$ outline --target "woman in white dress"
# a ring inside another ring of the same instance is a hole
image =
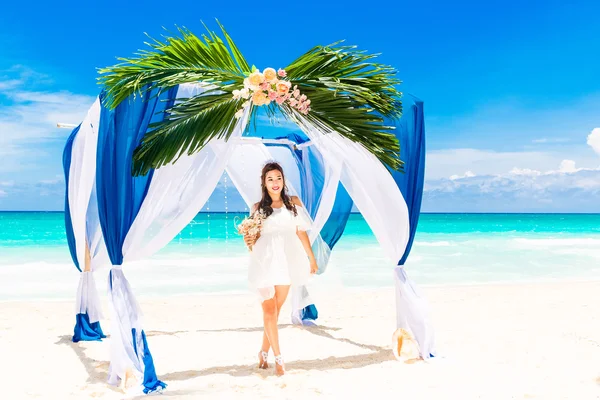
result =
[[[266,217],[262,225],[260,234],[255,237],[247,235],[243,238],[251,251],[250,255],[249,278],[250,287],[256,292],[262,305],[264,326],[263,342],[259,357],[259,368],[268,369],[268,352],[271,347],[275,356],[276,375],[281,376],[286,372],[279,344],[277,323],[280,310],[286,299],[291,285],[305,285],[311,275],[317,272],[318,268],[306,231],[310,229],[310,218],[298,198],[287,194],[283,170],[278,163],[273,162],[265,165],[262,171],[261,177],[262,199],[253,206],[252,212],[262,211]]]

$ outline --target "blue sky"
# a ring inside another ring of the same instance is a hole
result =
[[[596,1],[551,1],[467,1],[379,1],[366,7],[348,2],[209,2],[179,2],[167,5],[162,2],[103,2],[101,6],[77,2],[13,2],[3,7],[0,21],[0,210],[57,210],[63,208],[62,148],[68,131],[54,128],[56,122],[79,122],[97,94],[96,68],[114,64],[117,56],[129,56],[144,45],[145,33],[156,36],[178,24],[200,34],[203,30],[201,19],[216,30],[215,18],[220,19],[248,59],[260,68],[284,66],[315,44],[328,44],[340,39],[373,53],[382,53],[380,60],[396,67],[403,82],[401,89],[425,100],[428,156],[423,211],[489,211],[600,212],[600,129],[600,88],[600,31],[597,27],[600,4]]]

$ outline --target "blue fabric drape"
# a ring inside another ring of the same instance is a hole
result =
[[[140,209],[148,190],[153,173],[138,177],[132,177],[132,154],[147,132],[149,124],[164,119],[164,110],[172,105],[176,97],[177,86],[162,93],[146,92],[142,95],[131,96],[113,110],[102,107],[101,111],[98,138],[96,181],[100,224],[108,253],[112,264],[120,266],[123,262],[123,243]],[[133,344],[136,344],[136,335],[141,335],[144,340],[144,391],[147,393],[167,386],[157,378],[152,358],[143,331],[132,333]],[[104,98],[104,92],[100,98]]]
[[[396,125],[395,134],[400,143],[401,158],[405,163],[404,173],[394,171],[392,175],[403,195],[408,207],[410,227],[410,237],[404,253],[397,265],[404,265],[410,253],[417,229],[421,206],[424,181],[425,159],[425,134],[423,102],[412,95],[406,95],[403,99],[403,115]]]
[[[90,323],[88,313],[83,314],[81,313],[76,315],[76,324],[74,330],[74,334],[72,338],[72,342],[87,341],[100,341],[107,336],[105,336],[102,330],[99,322]]]
[[[325,182],[325,161],[319,151],[314,146],[310,146],[303,149],[301,153],[293,151],[300,173],[302,200],[310,216],[314,219],[320,204],[322,194]],[[321,230],[320,234],[323,240],[331,250],[343,232],[351,210],[353,202],[341,183],[340,183],[336,194],[336,198],[330,216]],[[318,311],[315,305],[311,304],[304,308],[301,313],[301,319],[304,321],[315,321],[318,317]],[[320,260],[319,269],[319,273],[323,273],[329,260]]]
[[[352,199],[340,181],[336,194],[335,202],[329,217],[321,231],[321,236],[332,251],[335,245],[341,237],[343,233],[350,215],[353,205],[353,201]]]
[[[75,128],[67,139],[63,153],[63,166],[65,178],[65,208],[64,212],[66,236],[71,257],[77,269],[81,271],[77,257],[76,249],[76,245],[70,211],[69,200],[69,178],[73,143],[80,129],[81,125],[80,125]]]

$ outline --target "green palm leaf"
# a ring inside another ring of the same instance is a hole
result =
[[[286,68],[289,78],[311,101],[311,112],[304,118],[326,129],[335,131],[353,141],[359,143],[376,156],[385,164],[395,170],[403,170],[403,163],[398,156],[400,151],[398,140],[392,132],[394,127],[384,125],[384,116],[393,120],[400,118],[402,113],[401,94],[395,86],[401,83],[395,76],[397,72],[391,67],[369,61],[377,56],[361,51],[356,51],[354,46],[339,46],[337,43],[329,46],[317,46],[300,57]],[[295,112],[288,106],[284,111],[294,119],[298,117],[289,114]]]
[[[192,155],[203,148],[209,141],[215,138],[228,140],[238,121],[235,117],[235,113],[242,107],[243,100],[234,100],[230,93],[213,90],[186,100],[169,110],[169,117],[162,122],[151,125],[151,131],[147,133],[133,155],[134,161],[133,171],[134,175],[145,175],[151,168],[157,168],[176,161],[184,154]]]
[[[244,78],[250,71],[248,64],[228,34],[221,25],[229,49],[218,35],[210,31],[201,39],[185,28],[178,28],[181,37],[168,37],[165,42],[154,40],[147,44],[152,50],[139,51],[137,58],[121,58],[122,63],[100,70],[99,82],[106,88],[105,106],[113,108],[131,95],[154,89],[164,90],[180,84],[204,82],[209,84],[214,88],[202,94],[178,103],[166,111],[166,117],[163,122],[150,126],[150,130],[134,153],[133,171],[135,175],[145,174],[152,168],[159,168],[177,159],[183,154],[192,154],[198,151],[213,138],[230,138],[237,121],[233,115],[242,107],[242,101],[232,99],[232,90],[242,87]]]

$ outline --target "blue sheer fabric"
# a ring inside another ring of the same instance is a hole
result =
[[[173,104],[177,91],[177,86],[163,93],[147,92],[142,95],[132,96],[122,102],[113,111],[102,106],[98,138],[96,183],[98,200],[99,218],[106,247],[112,264],[116,266],[123,264],[123,243],[139,211],[148,190],[153,175],[152,171],[144,176],[132,177],[133,152],[147,132],[149,124],[164,119],[164,110]],[[144,346],[144,390],[147,393],[167,386],[157,378],[151,354],[146,341],[144,330],[132,333],[133,346],[137,341],[136,335],[142,335]],[[132,308],[134,304],[124,304],[124,308]]]
[[[400,143],[401,159],[405,162],[404,173],[394,171],[393,176],[404,197],[409,211],[410,237],[404,253],[397,265],[404,265],[410,253],[417,229],[421,206],[424,182],[425,160],[425,134],[423,102],[412,95],[406,95],[403,99],[403,115],[396,125],[395,134]]]
[[[74,330],[74,334],[72,338],[72,342],[87,341],[100,341],[107,336],[105,336],[102,330],[99,322],[90,323],[88,314],[81,313],[76,315],[76,324]]]
[[[65,222],[65,227],[68,245],[71,257],[77,269],[81,271],[77,257],[76,250],[76,246],[74,232],[71,218],[69,202],[69,180],[73,143],[80,129],[81,125],[78,125],[72,132],[68,138],[63,153],[63,166],[66,186],[65,195],[65,210],[64,214]]]

